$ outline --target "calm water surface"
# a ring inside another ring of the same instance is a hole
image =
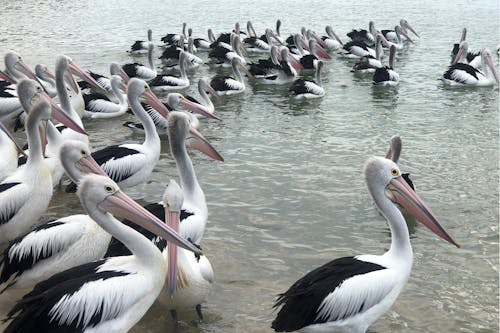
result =
[[[223,163],[215,162],[197,153],[192,154],[200,183],[206,194],[210,213],[208,226],[202,244],[215,270],[216,281],[204,310],[206,321],[197,325],[194,312],[180,315],[182,322],[176,332],[271,332],[270,324],[275,314],[271,309],[276,294],[285,290],[296,280],[310,270],[336,257],[361,253],[382,253],[390,244],[389,230],[370,199],[362,177],[363,162],[371,155],[384,155],[391,135],[400,134],[404,144],[400,165],[404,171],[410,172],[420,194],[462,248],[454,248],[414,221],[409,222],[415,260],[411,277],[392,309],[371,327],[371,332],[498,332],[498,159],[498,88],[465,89],[444,87],[438,79],[446,69],[452,44],[458,40],[463,27],[467,27],[470,47],[495,49],[499,41],[499,1],[385,1],[377,5],[367,1],[310,1],[306,8],[302,1],[253,1],[252,6],[234,1],[216,2],[187,0],[173,7],[166,1],[46,1],[7,1],[0,11],[0,55],[12,48],[22,54],[28,64],[45,63],[52,68],[57,54],[64,53],[88,69],[106,74],[110,61],[127,62],[132,60],[125,52],[135,39],[145,39],[147,29],[152,27],[155,42],[166,33],[179,31],[183,22],[187,22],[197,36],[205,37],[207,28],[212,27],[217,33],[230,30],[237,21],[243,25],[251,18],[259,33],[274,25],[277,18],[283,20],[282,35],[297,32],[302,25],[320,32],[329,23],[343,39],[351,28],[365,27],[373,19],[378,28],[391,28],[404,16],[422,36],[416,43],[398,54],[396,66],[401,78],[399,86],[394,88],[373,87],[369,77],[350,74],[350,63],[335,56],[326,66],[324,81],[326,96],[320,100],[298,103],[288,99],[287,86],[273,87],[251,82],[248,91],[237,97],[225,97],[216,102],[216,111],[223,121],[203,121],[200,129],[227,160]],[[150,182],[128,192],[143,202],[159,201],[166,181],[178,175],[164,140],[163,154]],[[116,120],[85,122],[94,148],[123,141],[141,141],[141,136],[127,132],[120,124],[131,116]],[[173,329],[168,312],[158,306],[154,306],[133,332],[168,332]],[[80,211],[77,198],[56,193],[47,217],[58,217]],[[194,83],[201,77],[213,77],[218,70],[204,67],[189,75]]]

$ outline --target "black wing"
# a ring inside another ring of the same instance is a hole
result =
[[[375,264],[358,260],[354,257],[342,257],[334,260],[308,273],[292,285],[286,292],[279,295],[277,300],[273,307],[275,308],[282,306],[275,319],[272,323],[272,328],[278,332],[292,332],[309,325],[323,322],[317,319],[318,309],[325,298],[346,280],[354,276],[371,272],[385,269],[385,267]]]
[[[79,316],[75,316],[71,323],[62,327],[58,327],[58,320],[51,320],[51,309],[66,295],[71,295],[78,291],[84,284],[92,281],[103,280],[119,276],[127,275],[129,273],[114,271],[104,271],[98,272],[98,268],[106,261],[104,259],[75,267],[54,275],[48,279],[37,284],[32,291],[27,294],[9,311],[7,320],[14,319],[4,331],[4,333],[17,333],[48,332],[52,333],[57,332],[84,332],[85,329]],[[92,316],[88,325],[93,326],[100,322],[102,318],[102,306],[100,311],[96,311]]]

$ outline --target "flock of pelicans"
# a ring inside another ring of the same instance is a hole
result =
[[[201,304],[206,301],[214,276],[212,266],[200,247],[208,216],[207,205],[186,146],[199,150],[214,160],[223,161],[222,157],[197,129],[200,117],[216,118],[211,96],[241,93],[245,88],[245,75],[270,84],[291,83],[290,91],[297,98],[321,97],[325,93],[321,83],[321,69],[333,50],[356,60],[352,71],[372,71],[375,84],[393,85],[399,81],[394,68],[395,53],[412,41],[408,32],[418,35],[405,19],[392,30],[377,30],[371,21],[368,29],[354,30],[348,34],[352,41],[344,43],[328,25],[325,37],[306,29],[285,39],[280,34],[280,23],[259,37],[249,21],[246,36],[236,24],[234,31],[217,36],[209,29],[209,40],[192,37],[191,30],[163,36],[162,60],[166,67],[180,70],[180,76],[158,73],[153,63],[152,32],[148,32],[149,41],[137,41],[129,52],[148,54],[148,65],[111,63],[110,78],[86,71],[65,55],[57,56],[54,74],[44,65],[37,65],[33,72],[15,52],[6,53],[0,84],[0,251],[0,287],[3,294],[18,288],[30,288],[29,292],[16,302],[6,316],[4,332],[126,332],[136,324],[156,300],[162,303],[176,321],[178,311],[194,308],[202,320]],[[364,174],[369,193],[390,227],[392,238],[390,249],[383,255],[361,255],[336,259],[306,274],[278,297],[274,307],[280,308],[271,326],[276,332],[341,332],[362,333],[393,304],[410,275],[413,257],[406,223],[401,210],[405,210],[443,239],[458,246],[440,225],[434,214],[415,192],[407,174],[402,173],[397,164],[401,150],[401,138],[394,136],[386,157],[372,157],[365,163]],[[499,83],[489,50],[484,49],[475,55],[468,50],[464,29],[462,39],[455,48],[453,62],[442,78],[450,82],[481,85]],[[142,207],[122,191],[147,181],[160,157],[161,142],[159,134],[167,134],[171,153],[177,165],[180,185],[171,179],[160,201]],[[92,151],[82,118],[108,118],[121,116],[131,109],[139,123],[126,123],[127,127],[144,132],[144,142],[119,144]],[[42,224],[38,221],[49,206],[54,189],[60,189],[66,174],[71,181],[65,191],[76,191],[86,213],[68,216]],[[205,62],[195,53],[207,50],[210,66],[231,66],[234,75],[198,80],[199,100],[176,92],[169,93],[164,104],[152,91],[182,90],[190,85],[187,73]],[[28,145],[23,151],[17,144],[10,132],[25,128]],[[245,57],[248,52],[261,52],[270,58],[250,63]],[[297,72],[304,69],[315,70],[315,80],[300,79]],[[380,64],[385,49],[389,49],[389,67]]]

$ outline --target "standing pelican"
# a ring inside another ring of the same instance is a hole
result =
[[[0,122],[0,156],[3,156],[0,160],[0,182],[2,182],[5,178],[11,174],[17,169],[18,165],[18,154],[24,151],[18,145],[15,139],[7,128]]]
[[[116,183],[103,175],[87,175],[81,182],[78,193],[81,203],[87,212],[104,230],[120,240],[129,247],[133,255],[101,260],[78,266],[57,274],[38,284],[9,311],[7,320],[11,320],[4,333],[51,332],[127,332],[140,320],[158,296],[164,284],[167,272],[167,266],[160,251],[147,239],[139,233],[124,225],[113,216],[126,218],[171,242],[200,254],[200,251],[147,211],[120,190]]]
[[[167,254],[163,251],[165,257],[168,264],[167,282],[159,299],[171,313],[172,317],[177,321],[177,311],[182,310],[195,308],[201,321],[203,318],[201,308],[201,304],[206,301],[211,285],[214,280],[214,274],[213,269],[208,259],[204,256],[197,256],[190,252],[184,249],[178,249],[175,244],[168,243],[167,248]],[[171,180],[166,189],[163,198],[163,202],[166,224],[179,233],[180,218],[182,213],[183,199],[183,191],[175,181]]]
[[[0,248],[3,248],[6,243],[22,235],[35,225],[41,214],[45,212],[52,196],[52,178],[49,169],[44,160],[42,144],[39,131],[39,126],[42,121],[49,121],[51,114],[49,96],[41,94],[42,89],[39,85],[40,99],[33,106],[27,117],[27,136],[30,152],[25,166],[21,167],[0,183]],[[52,115],[59,120],[76,131],[85,132],[69,118],[59,108],[54,108]],[[22,80],[18,85],[18,93],[21,98],[25,98],[24,91],[29,90],[29,86],[34,82],[30,80]]]
[[[156,109],[162,117],[168,118],[168,111],[161,101],[154,94],[143,80],[135,78],[131,78],[127,87],[127,95],[130,106],[133,112],[143,125],[145,137],[143,144],[124,144],[108,146],[92,153],[92,156],[108,175],[122,187],[129,187],[141,184],[148,180],[160,156],[161,142],[154,123],[142,106],[139,100],[140,96],[144,96],[146,102]],[[74,189],[74,183],[65,190],[69,191]]]
[[[404,218],[398,208],[397,204],[401,205],[418,220],[429,228],[440,237],[457,246],[455,242],[440,225],[436,217],[417,194],[405,182],[397,165],[387,158],[372,157],[365,163],[364,174],[368,189],[376,205],[389,224],[392,236],[391,246],[387,252],[381,256],[373,255],[360,255],[336,259],[308,273],[296,282],[285,292],[279,296],[275,306],[281,308],[271,327],[277,332],[324,332],[363,333],[383,314],[390,308],[405,285],[410,275],[413,259],[413,255],[407,226]]]
[[[106,232],[88,215],[78,214],[65,217],[40,225],[28,233],[11,241],[0,259],[0,285],[5,284],[1,291],[12,288],[31,288],[37,283],[44,280],[57,273],[78,265],[101,259],[104,256],[112,236]],[[60,149],[60,158],[69,177],[78,184],[85,174],[92,173],[106,175],[91,156],[89,148],[83,142],[74,140],[63,143]]]

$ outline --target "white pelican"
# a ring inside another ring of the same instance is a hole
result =
[[[198,114],[209,118],[220,119],[212,114],[206,106],[191,101],[179,93],[168,93],[166,103],[162,104],[170,111],[184,111],[193,113],[191,118],[195,121],[195,115]],[[145,110],[152,119],[159,135],[167,134],[168,122],[160,113],[150,106],[145,104],[142,104]],[[128,121],[122,124],[136,132],[144,132],[144,127],[141,123],[137,123]],[[193,125],[199,125],[199,121],[197,123]]]
[[[57,274],[38,284],[16,304],[10,310],[7,320],[11,320],[4,333],[19,333],[40,331],[51,332],[59,331],[104,332],[127,332],[141,319],[160,293],[166,278],[167,266],[160,251],[147,239],[139,233],[118,221],[114,216],[127,218],[171,242],[199,253],[200,251],[144,209],[120,190],[116,183],[104,176],[89,174],[81,181],[78,193],[82,204],[87,212],[104,230],[123,242],[131,250],[132,255],[101,260],[78,266]]]
[[[0,122],[0,156],[3,156],[0,160],[0,182],[2,182],[5,178],[13,173],[17,169],[18,165],[18,154],[24,151],[19,147],[15,139],[7,128]]]
[[[372,157],[365,163],[364,174],[368,189],[376,205],[389,224],[392,236],[391,246],[387,252],[381,256],[373,255],[361,255],[336,259],[308,273],[296,282],[285,292],[279,295],[275,305],[281,308],[271,327],[278,332],[290,331],[309,332],[334,332],[365,333],[368,327],[390,308],[405,285],[410,275],[413,258],[412,250],[407,226],[404,218],[396,204],[401,205],[418,220],[442,238],[459,247],[440,225],[436,217],[417,194],[411,189],[401,176],[400,168],[394,162],[385,158]]]
[[[323,42],[322,43],[323,48],[327,51],[334,51],[338,50],[342,45],[343,47],[343,43],[341,40],[330,25],[326,25],[325,30],[328,36],[323,36],[319,39]]]
[[[147,35],[147,41],[139,40],[135,41],[131,46],[130,50],[128,51],[132,54],[140,54],[147,53],[148,51],[149,44],[152,43],[152,30],[148,28]]]
[[[130,107],[133,112],[143,125],[145,137],[143,144],[137,144],[133,143],[108,146],[92,153],[93,157],[106,173],[123,188],[130,187],[146,182],[149,178],[160,157],[161,142],[153,121],[141,105],[139,99],[142,95],[146,102],[156,109],[162,117],[168,118],[168,110],[143,80],[136,78],[131,78],[127,87],[127,96]],[[74,188],[74,182],[67,187],[66,191],[72,191]]]
[[[124,72],[130,77],[136,77],[147,81],[156,78],[157,72],[154,66],[153,59],[153,52],[154,46],[153,42],[148,44],[147,59],[147,66],[137,63],[127,63],[121,67]]]
[[[399,84],[399,75],[394,69],[395,56],[396,48],[394,45],[391,45],[389,56],[389,66],[381,67],[376,69],[373,76],[373,84],[387,86],[393,86]]]
[[[129,108],[126,96],[121,89],[122,81],[122,77],[118,75],[112,75],[110,81],[111,89],[115,98],[118,102],[117,104],[100,94],[89,94],[83,95],[85,103],[85,110],[83,116],[89,118],[97,119],[98,118],[111,118],[118,117],[126,113]]]
[[[167,45],[173,45],[177,44],[181,37],[181,34],[174,34],[171,33],[167,34],[160,39],[163,42]],[[187,24],[184,22],[182,25],[182,36],[186,36],[186,28]]]
[[[491,54],[488,49],[484,48],[481,52],[481,68],[484,70],[479,70],[468,64],[458,63],[451,65],[443,75],[443,79],[444,83],[453,85],[476,86],[489,86],[499,84],[499,79],[498,74],[492,60]]]
[[[381,33],[383,34],[387,41],[394,43],[399,43],[399,39],[401,39],[404,41],[411,41],[407,39],[407,29],[411,31],[412,33],[418,37],[419,37],[418,33],[415,31],[413,27],[409,24],[407,20],[401,18],[399,28],[400,26],[400,32],[404,33],[403,34],[403,37],[399,36],[398,38],[398,33],[396,29],[392,30],[382,30]]]
[[[178,249],[176,245],[169,242],[167,246],[167,250],[162,252],[168,265],[167,281],[159,298],[160,303],[169,310],[174,320],[177,321],[177,311],[195,308],[200,320],[203,319],[201,308],[201,304],[205,302],[214,279],[214,274],[213,269],[208,259],[204,256],[198,256],[182,248]],[[183,203],[183,191],[175,181],[171,180],[166,189],[163,198],[163,202],[166,224],[177,232],[179,232]]]
[[[300,78],[294,81],[292,85],[289,89],[291,92],[294,99],[307,99],[323,97],[325,95],[325,91],[322,85],[322,77],[321,70],[323,66],[323,62],[320,60],[316,62],[315,80],[313,81]]]
[[[185,52],[181,50],[179,55],[180,77],[170,75],[162,74],[158,74],[149,82],[150,88],[156,91],[159,90],[163,91],[178,90],[188,88],[190,84],[186,69],[187,63],[187,57]]]
[[[241,93],[245,91],[245,87],[244,78],[241,72],[242,69],[248,76],[253,76],[244,65],[239,57],[233,57],[231,61],[232,68],[234,77],[222,76],[216,76],[210,80],[210,86],[216,91],[218,95],[228,95]]]
[[[43,94],[41,86],[37,86],[40,98],[28,113],[26,131],[30,152],[25,166],[21,167],[0,183],[0,248],[3,248],[6,243],[24,234],[32,227],[37,224],[37,220],[48,207],[52,194],[52,178],[49,169],[44,160],[42,144],[39,131],[39,126],[42,121],[48,121],[51,115],[50,106],[50,97]],[[52,114],[55,118],[76,131],[85,132],[59,109],[54,107]],[[21,80],[18,85],[18,94],[21,99],[26,99],[25,90],[29,90],[34,81],[28,80]]]
[[[382,39],[384,46],[388,47],[389,49],[393,44],[397,49],[401,49],[404,47],[403,38],[401,37],[405,37],[405,41],[410,41],[408,42],[413,43],[413,40],[402,30],[400,26],[395,26],[394,31],[395,31],[396,39],[395,41],[388,41],[384,36]]]
[[[367,45],[369,46],[374,45],[377,32],[379,32],[375,29],[374,22],[370,20],[369,25],[369,29],[367,30],[363,29],[357,30],[352,30],[351,32],[347,33],[347,36],[353,41],[357,41],[362,42]]]
[[[0,261],[0,285],[4,284],[3,290],[10,288],[32,288],[35,284],[48,278],[54,274],[76,266],[103,258],[112,236],[106,232],[87,215],[78,214],[61,218],[36,227],[28,233],[11,241],[5,250]],[[82,141],[69,141],[62,144],[60,151],[60,158],[68,175],[75,183],[79,183],[85,174],[92,173],[106,175],[91,156],[89,148]]]
[[[288,48],[284,47],[281,50],[281,60],[278,60],[278,64],[268,69],[268,73],[264,76],[262,78],[261,82],[268,84],[282,84],[290,82],[294,80],[298,75],[297,71],[292,63],[297,63],[294,57],[290,56]]]
[[[458,63],[463,63],[468,64],[477,69],[482,70],[481,51],[471,51],[468,46],[468,41],[462,41],[459,45],[456,55],[452,62],[452,65]]]
[[[171,152],[176,163],[179,174],[184,197],[183,207],[181,215],[181,219],[180,234],[194,243],[199,244],[202,238],[208,218],[208,210],[204,193],[198,182],[193,165],[186,148],[186,144],[198,150],[215,160],[223,161],[222,157],[198,131],[191,127],[191,118],[184,113],[172,111],[169,115],[168,124],[168,133]],[[108,250],[107,256],[127,255],[127,251],[120,242],[112,241]],[[146,205],[145,207],[160,219],[164,219],[164,215],[163,202]],[[157,245],[161,250],[165,250],[165,244],[161,243]],[[150,233],[147,237],[154,241],[154,236]]]
[[[401,155],[402,147],[402,141],[400,137],[401,136],[395,135],[391,137],[390,141],[390,145],[388,150],[386,154],[386,158],[391,159],[393,162],[398,163],[400,155]],[[415,189],[414,184],[410,178],[410,174],[408,173],[402,173],[402,176],[408,184],[414,191]]]

